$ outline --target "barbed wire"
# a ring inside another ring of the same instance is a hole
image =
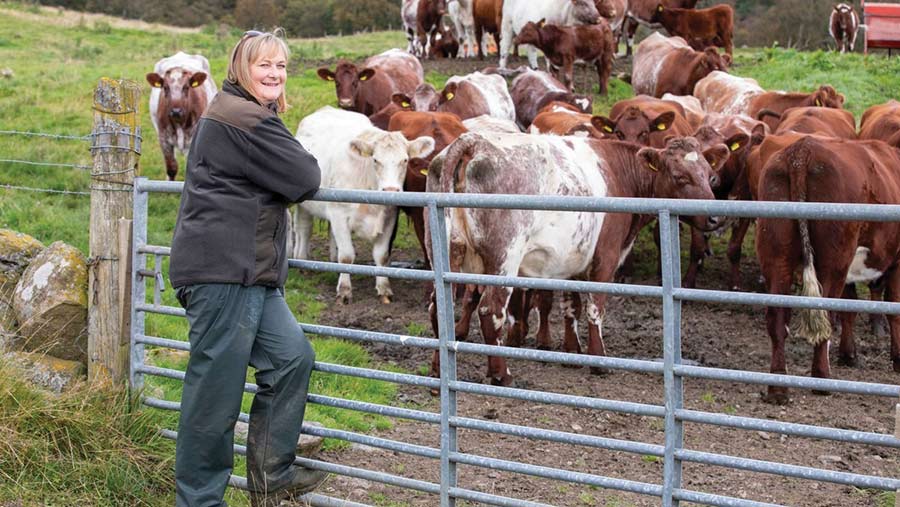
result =
[[[37,162],[24,160],[12,159],[0,159],[0,162],[9,163],[16,163],[28,165],[41,166],[64,167],[69,167],[82,170],[90,170],[92,166],[83,165],[79,164],[59,163],[47,162]]]
[[[8,130],[0,130],[0,134],[5,135],[17,135],[41,137],[76,140],[86,140],[90,139],[90,135],[79,136],[73,135],[52,134],[46,133],[22,131]]]

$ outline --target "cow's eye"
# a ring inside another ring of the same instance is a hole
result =
[[[625,137],[624,133],[620,131],[616,131],[615,133],[618,139],[623,140],[625,139]]]

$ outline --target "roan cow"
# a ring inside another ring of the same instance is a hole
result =
[[[855,42],[859,26],[859,19],[855,11],[852,6],[846,3],[839,3],[834,6],[829,18],[829,33],[834,40],[836,45],[835,50],[842,53],[854,51]]]
[[[714,71],[726,72],[731,64],[731,58],[727,55],[720,55],[713,47],[702,51],[697,51],[691,48],[682,37],[667,37],[655,32],[640,42],[635,51],[631,82],[635,94],[644,94],[659,98],[668,93],[679,96],[692,94],[697,82]]]

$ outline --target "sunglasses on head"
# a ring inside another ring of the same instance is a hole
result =
[[[265,32],[254,30],[249,30],[245,32],[244,32],[242,36],[242,38],[248,38],[258,36],[263,34]]]

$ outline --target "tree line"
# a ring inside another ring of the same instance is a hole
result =
[[[121,17],[182,26],[198,26],[223,23],[243,29],[283,27],[289,37],[314,37],[332,34],[345,34],[373,30],[396,29],[400,27],[400,0],[155,0],[151,2],[144,0],[38,0],[40,4],[58,6],[81,11],[100,12]],[[752,47],[771,46],[776,41],[780,46],[807,49],[826,47],[830,42],[827,25],[829,14],[835,0],[700,0],[699,8],[727,2],[734,7],[736,16],[735,43]],[[859,13],[858,1],[843,0],[852,3]]]

